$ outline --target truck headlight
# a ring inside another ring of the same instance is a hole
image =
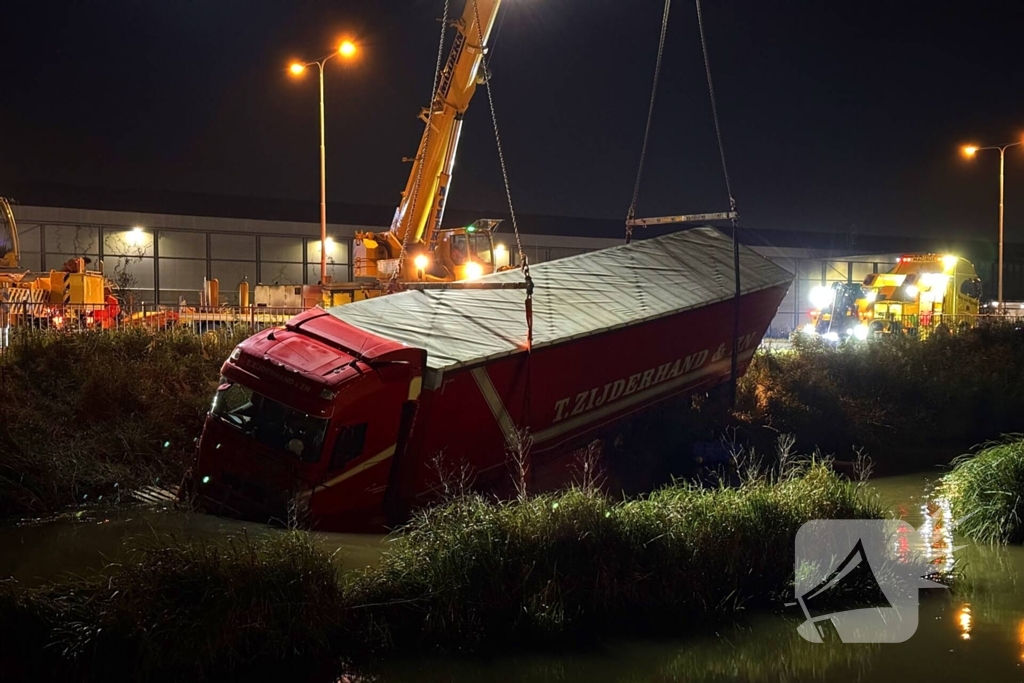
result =
[[[865,340],[868,335],[868,327],[864,324],[856,326],[853,330],[853,335],[856,339],[861,340]]]
[[[483,268],[479,263],[473,262],[469,262],[466,266],[465,272],[467,280],[474,280],[480,278],[483,274]]]

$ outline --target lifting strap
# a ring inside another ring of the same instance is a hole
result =
[[[633,229],[632,221],[635,217],[651,128],[658,84],[663,56],[671,4],[671,0],[665,0],[658,49],[648,113],[643,140],[637,175],[635,181],[631,203],[627,213],[626,226],[626,244],[630,243]]]
[[[525,307],[525,316],[527,329],[525,367],[525,382],[521,420],[524,430],[528,430],[531,424],[532,365],[530,361],[532,353],[533,329],[533,301],[534,283],[531,276],[528,257],[524,251],[513,204],[511,192],[491,86],[486,46],[484,44],[477,0],[467,0],[473,3],[474,11],[478,33],[478,41],[481,51],[481,67],[491,115],[499,161],[507,200],[526,290]],[[520,439],[527,432],[523,431],[519,435]],[[508,446],[513,445],[507,441]]]
[[[489,104],[500,166],[512,225],[517,248],[526,286],[526,294],[525,309],[527,328],[527,351],[532,350],[533,315],[532,298],[534,289],[534,285],[530,272],[529,262],[523,247],[513,204],[506,164],[503,152],[493,95],[491,88],[486,46],[483,43],[483,36],[477,0],[469,0],[473,5],[478,34],[478,44],[481,50],[481,64],[483,79]]]
[[[697,17],[709,94],[724,179],[732,215],[731,224],[735,289],[734,296],[733,329],[731,351],[730,390],[730,404],[735,405],[737,389],[738,371],[738,359],[737,355],[740,319],[740,303],[741,291],[740,260],[738,240],[738,228],[737,203],[732,190],[726,162],[726,157],[714,89],[709,55],[703,22],[700,0],[695,0]]]
[[[625,242],[630,243],[634,226],[639,225],[675,223],[707,219],[729,219],[731,223],[734,277],[734,304],[731,352],[730,391],[730,403],[735,405],[738,374],[738,359],[737,355],[739,334],[741,285],[737,203],[732,188],[727,166],[723,138],[714,88],[700,0],[695,0],[697,19],[710,101],[719,152],[729,205],[728,213],[660,217],[649,219],[636,219],[636,211],[649,141],[667,31],[671,0],[665,0],[660,37],[648,112],[640,158],[630,206],[627,214]]]

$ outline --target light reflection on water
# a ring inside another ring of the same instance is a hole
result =
[[[780,614],[752,614],[743,623],[722,627],[708,627],[687,638],[655,640],[618,640],[589,652],[520,654],[481,658],[420,658],[385,662],[339,680],[349,683],[402,683],[409,681],[516,683],[523,681],[578,683],[594,681],[653,681],[660,683],[691,681],[805,682],[818,681],[868,681],[874,683],[919,681],[1024,681],[1024,592],[1019,590],[1019,579],[1024,573],[1024,548],[980,547],[955,536],[948,503],[928,499],[929,484],[924,474],[878,479],[873,485],[884,503],[921,532],[925,542],[923,551],[936,568],[955,569],[963,576],[952,589],[923,592],[918,632],[904,644],[873,645],[813,644],[802,640],[795,630],[803,617],[780,606]],[[167,533],[210,539],[245,530],[251,537],[280,531],[212,517],[181,514],[167,509],[133,509],[113,513],[92,511],[40,523],[0,527],[0,577],[12,575],[27,583],[66,571],[82,572],[116,556],[125,538]],[[343,567],[352,568],[374,563],[382,550],[381,537],[322,533],[317,540],[325,550],[335,552]],[[954,556],[952,550],[958,542],[967,545]]]

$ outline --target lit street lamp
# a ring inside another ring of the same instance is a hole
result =
[[[998,253],[998,303],[1001,311],[1003,307],[1003,276],[1004,232],[1004,180],[1005,150],[1011,147],[1024,144],[1024,140],[1000,146],[988,146],[982,147],[971,145],[964,146],[962,150],[965,156],[972,157],[979,151],[986,150],[999,150],[1000,154],[999,187],[999,230]]]
[[[347,60],[354,57],[357,52],[357,46],[351,41],[345,40],[340,45],[337,51],[330,54],[318,61],[310,62],[295,62],[290,65],[289,70],[293,76],[301,76],[307,67],[316,64],[319,69],[319,96],[320,132],[320,214],[321,232],[320,236],[321,248],[321,267],[320,272],[321,284],[327,284],[329,278],[326,273],[327,259],[326,206],[325,155],[324,79],[324,65],[332,58],[339,55]]]

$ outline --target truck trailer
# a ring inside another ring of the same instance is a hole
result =
[[[476,489],[499,492],[510,486],[509,446],[527,430],[533,441],[529,464],[531,489],[549,489],[570,480],[567,455],[622,420],[667,398],[704,391],[730,380],[735,308],[738,312],[737,360],[743,372],[791,284],[792,274],[742,246],[740,258],[741,294],[735,299],[731,239],[708,226],[533,266],[532,322],[524,312],[523,272],[516,270],[484,276],[475,288],[420,289],[302,313],[280,328],[264,331],[243,342],[230,355],[206,422],[189,489],[205,510],[252,519],[285,519],[288,509],[299,510],[313,527],[332,530],[380,529],[403,521],[411,510],[436,498],[439,481],[432,463],[440,457],[451,466],[471,471]]]

